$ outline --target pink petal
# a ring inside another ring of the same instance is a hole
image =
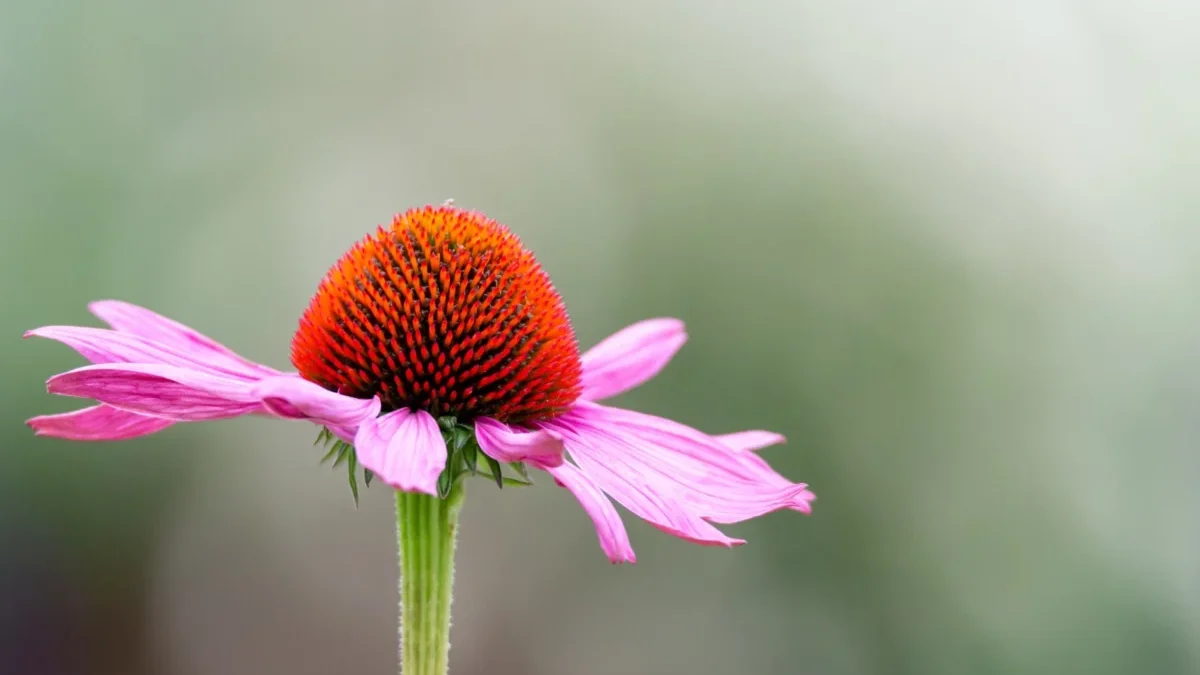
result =
[[[619,409],[584,403],[563,418],[578,431],[600,441],[592,445],[593,461],[634,476],[640,476],[644,482],[670,484],[678,500],[686,504],[685,510],[712,522],[725,523],[739,522],[784,508],[808,512],[812,495],[804,484],[793,483],[779,475],[754,454],[736,451],[695,430],[670,420]],[[572,455],[584,470],[591,471],[574,447],[567,444]]]
[[[363,420],[376,418],[379,414],[381,405],[378,398],[363,399],[346,396],[329,391],[296,375],[281,375],[267,378],[257,383],[251,390],[253,396],[261,401],[268,410],[278,416],[295,419],[310,419],[327,424],[332,427],[357,427]]]
[[[213,361],[206,352],[194,350],[189,351],[167,343],[158,342],[134,334],[99,328],[66,326],[49,326],[28,331],[25,336],[35,336],[59,341],[74,349],[91,362],[96,364],[117,363],[145,363],[170,365],[208,372],[212,374],[243,379],[258,379],[261,375],[250,376],[240,364],[220,364]]]
[[[752,451],[784,442],[784,437],[770,432],[758,431],[746,431],[713,437],[737,451],[737,457],[754,476],[756,480],[775,487],[791,485],[791,481],[777,472],[763,459]],[[807,514],[811,513],[811,504],[816,498],[812,491],[804,490],[796,494],[795,503],[787,508]]]
[[[683,322],[676,319],[660,318],[647,320],[634,324],[610,336],[585,353],[581,358],[583,391],[580,398],[587,400],[598,400],[617,395],[641,385],[659,373],[687,340]]]
[[[576,408],[578,414],[617,427],[643,444],[658,448],[670,448],[672,452],[659,452],[645,460],[655,463],[678,478],[693,480],[704,486],[725,485],[735,492],[749,483],[757,486],[760,498],[748,501],[739,497],[736,501],[747,510],[733,511],[726,509],[711,517],[718,522],[734,522],[766,513],[755,508],[775,509],[786,508],[810,514],[813,497],[804,484],[794,483],[776,472],[765,460],[748,450],[753,446],[782,442],[784,436],[764,431],[749,431],[723,437],[745,445],[745,449],[735,449],[726,442],[674,421],[637,412],[582,402]]]
[[[596,529],[600,544],[602,549],[613,563],[636,563],[636,557],[629,540],[627,532],[619,515],[609,500],[597,485],[575,466],[566,463],[553,467],[539,467],[550,473],[560,485],[572,492],[593,522]]]
[[[171,420],[146,416],[110,407],[103,404],[66,413],[34,417],[27,422],[37,435],[84,441],[124,440],[159,432],[175,423]]]
[[[353,445],[358,426],[348,427],[337,425],[326,425],[327,428],[336,436],[347,443]]]
[[[779,434],[771,432],[758,430],[752,430],[714,436],[714,438],[730,448],[740,451],[756,451],[768,447],[786,442],[786,438]]]
[[[420,492],[436,496],[438,479],[445,467],[447,459],[447,449],[436,420],[428,412],[401,409],[362,422],[355,437],[355,445],[358,461],[377,475],[381,480],[399,490],[410,492]]]
[[[532,431],[516,428],[489,418],[476,418],[475,423],[475,432],[480,448],[484,453],[498,461],[507,463],[528,461],[534,462],[543,467],[556,467],[563,464],[563,446],[562,439],[552,432],[545,430]]]
[[[741,544],[742,540],[730,538],[702,519],[700,515],[682,495],[679,484],[632,461],[639,452],[621,439],[595,427],[558,422],[549,422],[560,432],[573,458],[582,470],[605,492],[636,515],[664,531],[695,543],[726,546]]]
[[[251,385],[244,381],[179,367],[153,364],[108,364],[82,367],[53,377],[47,382],[50,393],[94,399],[119,409],[179,421],[197,421],[230,418],[259,411],[261,407],[251,392]]]
[[[643,444],[670,447],[678,451],[654,459],[671,463],[670,470],[700,479],[736,481],[752,481],[758,478],[758,471],[749,466],[740,453],[719,441],[688,426],[663,418],[633,411],[581,401],[568,417],[586,424],[599,425],[618,430],[623,434],[635,437]]]
[[[166,345],[190,354],[213,366],[255,378],[278,374],[274,369],[248,360],[208,337],[184,325],[141,307],[120,301],[108,300],[94,302],[89,305],[90,311],[117,331],[131,334]]]
[[[713,438],[736,451],[735,457],[745,468],[752,472],[755,479],[774,486],[791,485],[790,481],[777,472],[763,459],[753,452],[758,450],[786,442],[785,436],[771,432],[754,430],[715,436]],[[811,513],[811,503],[816,497],[810,492],[805,491],[797,495],[796,503],[788,508],[804,513]]]

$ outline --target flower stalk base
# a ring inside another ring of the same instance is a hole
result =
[[[397,491],[396,502],[400,575],[400,675],[446,675],[448,671],[450,616],[458,515],[464,498],[463,482],[455,480],[444,500],[430,495]]]

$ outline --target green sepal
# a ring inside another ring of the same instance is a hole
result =
[[[467,476],[481,476],[493,482],[501,489],[506,486],[517,487],[535,485],[527,466],[521,462],[507,463],[512,475],[505,475],[504,464],[482,452],[479,446],[472,426],[459,423],[454,416],[444,416],[437,419],[447,450],[446,468],[438,478],[437,485],[438,497],[444,499],[450,494],[455,483]],[[375,473],[359,464],[354,446],[342,440],[326,428],[322,428],[318,435],[315,445],[331,445],[320,463],[324,464],[331,461],[334,469],[346,464],[347,479],[356,507],[360,504],[360,493],[358,471],[362,471],[363,485],[369,489],[375,477]],[[487,466],[481,466],[481,457]]]
[[[477,475],[478,471],[477,463],[478,459],[478,448],[476,444],[472,443],[463,448],[462,455],[466,468],[472,476]]]
[[[486,455],[485,456],[493,477],[499,489],[504,485],[502,469],[500,463],[495,459]]]
[[[333,468],[337,468],[349,458],[355,456],[355,451],[352,445],[340,440],[335,444],[334,448],[337,452],[337,456],[333,464]]]
[[[339,450],[338,446],[334,445],[321,460],[319,464],[324,464],[331,460],[334,456],[338,454]]]
[[[356,508],[359,506],[359,492],[357,480],[357,462],[356,453],[350,452],[347,464],[348,480],[354,500]]]
[[[479,476],[509,487],[525,487],[532,486],[533,482],[528,482],[509,476],[501,476],[499,481],[496,481],[496,477],[489,471],[481,469],[478,473]]]
[[[321,465],[333,460],[332,467],[336,468],[346,463],[347,478],[356,508],[360,505],[360,494],[358,482],[358,471],[360,467],[357,458],[355,449],[353,445],[342,440],[335,435],[327,428],[322,428],[318,435],[316,445],[327,444],[332,444],[324,457],[320,461]],[[373,472],[363,467],[362,469],[365,485],[369,487],[374,476]]]
[[[472,430],[463,426],[455,426],[450,433],[450,440],[447,444],[453,452],[460,452],[474,439]]]
[[[523,485],[534,485],[534,482],[528,471],[528,469],[524,462],[513,462],[508,465],[511,469],[517,473],[523,481]]]
[[[313,446],[323,446],[328,444],[333,438],[332,432],[327,427],[322,427],[316,440]]]

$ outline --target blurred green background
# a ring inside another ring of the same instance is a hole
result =
[[[786,512],[727,529],[751,543],[733,551],[692,547],[626,516],[640,563],[610,567],[581,508],[543,476],[538,489],[501,491],[471,483],[460,550],[452,661],[455,674],[1157,674],[1200,673],[1200,302],[1200,87],[1200,5],[1152,0],[845,2],[754,0],[347,2],[0,2],[0,316],[4,460],[0,475],[0,673],[213,675],[395,672],[395,552],[390,494],[374,486],[356,511],[342,475],[319,467],[313,426],[254,419],[183,426],[134,442],[86,445],[33,437],[23,420],[79,405],[44,394],[44,379],[83,361],[58,343],[19,340],[23,330],[46,324],[97,324],[84,309],[90,299],[122,298],[175,317],[256,360],[287,368],[289,337],[320,276],[351,243],[401,209],[451,198],[509,224],[539,256],[565,297],[584,347],[644,316],[685,318],[692,340],[662,377],[617,402],[715,432],[768,427],[791,441],[764,454],[789,477],[810,483],[820,498],[811,517]]]

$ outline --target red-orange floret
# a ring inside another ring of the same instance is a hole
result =
[[[380,396],[385,411],[405,407],[468,420],[483,416],[510,423],[549,419],[566,410],[579,397],[581,368],[577,342],[562,299],[534,257],[506,227],[481,214],[446,205],[410,209],[354,246],[327,274],[303,316],[292,344],[291,360],[301,376],[328,389],[354,397]]]

